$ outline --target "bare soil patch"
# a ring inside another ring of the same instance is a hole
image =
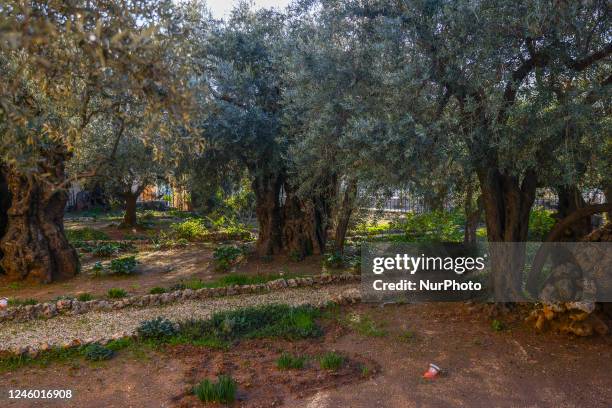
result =
[[[516,315],[512,318],[501,318],[506,329],[498,332],[492,330],[490,316],[463,304],[431,304],[378,306],[365,304],[340,308],[335,319],[326,324],[324,338],[305,341],[255,340],[243,342],[229,350],[218,350],[188,346],[176,346],[146,359],[136,359],[122,352],[114,360],[96,365],[84,364],[77,367],[56,364],[47,368],[25,369],[0,375],[2,406],[25,407],[37,405],[6,400],[6,388],[42,388],[73,389],[76,398],[68,403],[45,406],[113,407],[133,406],[190,407],[205,406],[189,394],[193,384],[205,378],[215,379],[218,374],[228,373],[238,380],[239,400],[233,405],[242,407],[333,408],[342,406],[359,407],[608,407],[612,397],[612,377],[608,374],[612,363],[612,337],[574,338],[553,334],[537,334]],[[332,349],[348,357],[349,363],[335,375],[320,369],[312,358],[304,370],[278,370],[275,359],[284,351],[297,355],[319,355]],[[385,335],[369,336],[338,322],[355,315],[366,317],[383,329]],[[431,361],[443,368],[443,374],[433,382],[422,379],[422,375]],[[363,364],[370,369],[364,379],[361,371]]]

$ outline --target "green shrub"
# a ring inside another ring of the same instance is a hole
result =
[[[78,295],[76,299],[79,301],[84,302],[93,300],[93,296],[91,294],[87,293],[82,293]]]
[[[84,241],[91,241],[110,240],[109,236],[105,232],[91,228],[85,227],[86,228],[74,229],[70,229],[66,230],[66,235],[67,239],[71,242]]]
[[[169,236],[162,231],[156,238],[152,238],[152,242],[155,249],[163,249],[181,247],[186,247],[190,241],[184,238],[180,238],[176,239]]]
[[[127,296],[127,292],[123,289],[117,288],[112,288],[108,290],[107,295],[109,298],[113,299],[117,299],[122,298]]]
[[[154,287],[148,292],[151,294],[162,294],[167,292],[168,291],[164,288],[160,287]]]
[[[111,260],[109,268],[111,273],[121,275],[130,275],[134,273],[138,263],[135,256],[128,256],[119,258]]]
[[[324,256],[323,260],[323,264],[328,267],[337,269],[343,267],[344,263],[344,259],[343,255],[339,252],[332,252],[334,253],[329,253]]]
[[[137,329],[137,332],[140,337],[144,339],[155,340],[161,340],[166,339],[177,334],[177,330],[172,322],[166,319],[161,317],[156,318],[151,320],[147,320],[142,322]]]
[[[544,209],[545,208],[533,208],[530,214],[529,219],[529,224],[528,239],[531,241],[543,241],[555,224],[556,220],[553,217],[553,211]]]
[[[369,236],[382,234],[389,231],[393,228],[393,225],[387,222],[379,223],[375,221],[370,222],[366,221],[357,224],[353,230],[354,233],[358,235],[364,235]]]
[[[344,357],[337,353],[333,352],[329,352],[321,356],[319,360],[321,368],[332,371],[338,370],[344,363]]]
[[[195,241],[202,240],[208,232],[208,230],[204,224],[203,220],[198,218],[191,218],[179,223],[175,223],[170,226],[176,237],[180,239],[185,239],[189,241]]]
[[[233,263],[242,255],[243,251],[239,248],[235,246],[229,245],[223,245],[216,248],[213,253],[214,264],[216,269],[220,271],[224,271],[228,270]]]
[[[84,355],[87,360],[94,361],[100,361],[107,360],[111,359],[114,355],[114,351],[101,345],[97,343],[95,343],[85,347],[84,351]]]
[[[277,360],[277,367],[280,369],[301,369],[305,366],[306,357],[302,356],[293,356],[287,352],[281,354],[281,355]]]
[[[409,242],[463,242],[463,230],[465,223],[465,216],[460,210],[450,212],[446,211],[434,211],[420,214],[408,213],[404,220],[394,223],[394,228],[400,229],[404,231],[404,236],[402,240]]]
[[[236,388],[236,383],[230,376],[224,375],[220,375],[215,383],[214,383],[207,379],[204,380],[194,387],[193,392],[201,401],[206,402],[230,403],[235,401]]]

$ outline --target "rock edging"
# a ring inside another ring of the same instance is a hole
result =
[[[61,343],[54,344],[47,342],[40,343],[33,345],[27,345],[19,346],[3,349],[0,348],[0,356],[14,355],[17,356],[28,356],[32,358],[36,358],[41,354],[56,349],[68,349],[95,344],[106,345],[113,341],[127,338],[138,339],[138,334],[136,330],[117,332],[109,337],[89,338],[77,338]],[[357,303],[361,301],[361,295],[359,290],[354,289],[338,294],[330,299],[331,302],[341,305]],[[325,278],[323,284],[342,283],[356,281],[360,280],[358,275],[342,275],[330,280],[328,276],[319,276],[311,278],[301,278],[314,280],[314,278]],[[280,279],[272,282],[276,282],[278,289],[291,288],[299,287],[297,286],[289,286],[289,279],[285,282],[287,286],[281,286]]]
[[[252,294],[292,288],[341,283],[358,282],[362,279],[360,275],[345,274],[341,275],[317,275],[310,277],[285,279],[281,278],[261,284],[245,285],[237,285],[215,288],[204,288],[196,290],[187,289],[158,294],[139,295],[112,301],[103,299],[87,301],[81,301],[70,299],[62,299],[55,302],[40,303],[33,305],[20,306],[0,311],[0,322],[10,321],[21,322],[39,319],[48,319],[61,315],[78,315],[95,311],[108,311],[122,309],[128,307],[148,307],[195,299],[202,299],[243,294]]]

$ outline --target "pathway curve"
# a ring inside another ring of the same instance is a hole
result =
[[[153,306],[142,308],[128,308],[105,312],[90,312],[85,314],[72,316],[68,315],[60,316],[47,320],[33,320],[25,322],[13,322],[9,321],[0,323],[0,350],[17,350],[27,347],[38,349],[55,345],[66,345],[78,339],[82,342],[91,342],[131,335],[142,321],[161,316],[174,321],[209,318],[215,312],[268,304],[286,304],[294,306],[308,304],[315,306],[321,306],[328,302],[347,295],[357,295],[359,288],[359,284],[346,284],[342,285],[332,285],[314,288],[312,287],[288,289],[259,294],[245,294],[234,296],[194,300],[172,303],[162,306]]]

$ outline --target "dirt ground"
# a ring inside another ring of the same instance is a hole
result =
[[[318,408],[355,407],[609,407],[612,400],[612,337],[576,338],[553,334],[537,334],[517,317],[513,320],[501,318],[506,329],[495,333],[485,312],[471,310],[466,304],[429,304],[408,305],[360,305],[342,308],[337,315],[342,322],[349,316],[368,317],[383,330],[374,337],[339,323],[334,319],[327,321],[325,338],[291,343],[277,340],[248,341],[226,351],[187,347],[175,347],[160,354],[135,356],[125,352],[106,363],[50,366],[46,368],[31,368],[0,374],[0,403],[5,407],[61,406],[78,407],[179,407],[205,406],[186,393],[197,379],[212,378],[223,370],[238,380],[238,400],[233,406],[256,407]],[[318,354],[323,351],[334,350],[348,356],[350,363],[335,376],[323,371],[310,362],[306,370],[278,371],[273,362],[283,350],[299,354]],[[47,402],[43,405],[7,399],[7,389],[71,389],[75,397],[69,401]],[[443,368],[443,375],[434,380],[425,380],[421,377],[430,362]],[[357,367],[368,366],[367,376]]]
[[[4,282],[0,274],[0,297],[27,299],[33,298],[40,302],[54,299],[60,296],[76,296],[82,293],[89,293],[97,297],[102,297],[112,288],[122,288],[132,295],[147,294],[151,288],[158,286],[167,288],[177,283],[192,280],[212,281],[228,274],[216,271],[212,264],[215,243],[191,243],[186,247],[156,250],[153,245],[145,241],[133,240],[134,245],[138,248],[138,253],[133,253],[139,262],[136,274],[129,276],[113,276],[94,277],[90,275],[91,268],[97,261],[108,262],[111,258],[97,258],[89,254],[81,254],[82,272],[68,281],[45,284],[22,283],[17,285]],[[229,273],[261,275],[272,274],[284,274],[313,275],[321,272],[321,256],[312,256],[299,263],[286,258],[279,256],[267,261],[253,257],[234,267]],[[144,231],[119,229],[114,223],[108,221],[66,222],[66,228],[76,228],[89,227],[103,231],[113,240],[125,240],[127,235],[155,235],[162,228],[166,228],[169,222],[165,220],[157,220],[153,228]],[[125,253],[120,255],[132,255]]]

